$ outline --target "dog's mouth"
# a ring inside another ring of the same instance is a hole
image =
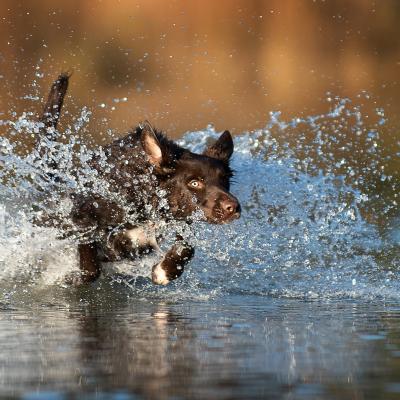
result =
[[[228,215],[224,214],[223,210],[218,209],[214,209],[214,210],[210,212],[205,212],[209,210],[203,210],[205,218],[204,218],[206,222],[213,224],[219,224],[221,225],[230,223],[237,219],[239,219],[241,215],[241,211],[240,210],[235,212]]]
[[[235,220],[240,218],[241,214],[242,213],[238,212],[229,217],[223,218],[214,218],[208,221],[209,222],[215,224],[227,224],[232,222]]]
[[[240,218],[241,216],[241,210],[240,205],[237,205],[236,209],[230,212],[225,211],[219,207],[210,208],[202,207],[197,207],[190,213],[186,214],[180,210],[180,212],[172,212],[171,215],[172,218],[178,220],[183,220],[189,223],[198,222],[206,222],[212,224],[216,224],[221,225],[230,223]],[[173,209],[169,211],[177,211]]]

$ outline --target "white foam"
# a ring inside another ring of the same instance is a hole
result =
[[[359,184],[369,173],[390,183],[390,179],[379,167],[383,155],[379,153],[382,146],[375,145],[379,139],[378,126],[373,129],[360,123],[360,116],[349,107],[349,102],[339,102],[338,106],[326,114],[288,121],[279,121],[279,113],[272,113],[270,122],[264,129],[235,137],[235,151],[232,162],[236,175],[231,191],[239,198],[243,210],[241,219],[229,225],[219,226],[196,222],[190,227],[177,224],[161,227],[167,238],[162,246],[164,253],[172,245],[177,231],[194,245],[196,254],[181,278],[168,285],[169,295],[175,290],[190,296],[197,291],[204,293],[246,293],[295,297],[360,297],[399,296],[400,288],[395,256],[376,227],[363,218],[363,210],[369,207],[371,200]],[[44,181],[37,172],[40,168],[33,154],[23,157],[16,154],[12,142],[0,137],[0,163],[6,167],[0,170],[1,191],[4,201],[0,199],[0,259],[3,263],[0,273],[0,279],[33,279],[49,285],[60,282],[67,273],[77,269],[76,238],[57,240],[62,230],[34,226],[30,221],[32,215],[31,204],[41,208],[42,191],[37,188],[54,188],[55,184]],[[86,182],[90,182],[98,193],[121,203],[128,210],[130,205],[117,197],[88,165],[92,153],[83,146],[76,150],[74,132],[68,132],[69,145],[57,145],[62,174],[68,190],[84,190]],[[369,158],[363,172],[351,156],[357,153],[357,142],[348,142],[349,151],[335,159],[331,157],[329,147],[337,142],[343,147],[344,135],[334,127],[338,118],[348,130],[357,128],[357,139]],[[152,266],[160,262],[160,255],[156,254],[137,262],[127,261],[105,265],[105,273],[111,275],[117,273],[129,276],[150,276]],[[178,142],[200,153],[210,139],[219,135],[210,127],[206,131],[189,133]],[[25,115],[9,125],[24,131],[34,130],[38,127]],[[84,165],[81,180],[77,182],[68,170],[74,156]],[[294,145],[289,145],[290,129],[303,129],[307,134],[299,137]],[[89,111],[85,110],[74,126],[77,131],[83,128],[89,117]],[[129,232],[133,241],[148,240],[140,230]],[[52,190],[54,204],[61,205],[57,190]],[[67,219],[69,205],[65,204],[59,214]],[[385,203],[382,195],[379,199],[389,212],[395,203]],[[163,283],[166,277],[156,268],[157,280]],[[386,253],[393,259],[378,259],[377,255]],[[315,135],[309,143],[301,138],[311,134]],[[98,151],[100,157],[107,169],[104,153]],[[164,194],[160,194],[160,203],[164,198]]]

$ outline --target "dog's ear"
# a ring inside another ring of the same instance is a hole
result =
[[[160,174],[171,174],[174,170],[175,166],[173,160],[171,160],[171,156],[168,151],[162,144],[155,130],[152,126],[148,121],[145,121],[138,126],[142,129],[141,134],[141,144],[145,153],[146,153],[148,160],[153,166],[156,172]]]
[[[141,138],[141,143],[150,163],[156,167],[160,167],[163,159],[163,156],[161,146],[153,128],[149,122],[146,121],[139,125],[142,129]]]
[[[234,146],[232,138],[230,132],[226,130],[213,145],[209,146],[203,153],[204,155],[221,160],[221,161],[228,162],[233,152]]]

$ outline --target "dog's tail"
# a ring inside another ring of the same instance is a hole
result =
[[[53,141],[57,141],[57,134],[56,130],[61,113],[63,103],[68,87],[69,79],[71,75],[70,73],[61,73],[51,86],[47,101],[44,107],[43,112],[39,120],[42,124],[37,140],[37,146],[38,148],[42,147],[41,144],[43,138]]]
[[[57,164],[52,154],[52,150],[49,147],[49,142],[56,142],[58,138],[57,127],[60,116],[63,103],[67,91],[69,80],[71,74],[67,73],[61,73],[53,83],[50,90],[47,101],[44,107],[43,112],[39,120],[40,124],[39,133],[36,138],[36,148],[39,158],[45,161],[48,169],[46,175],[57,182],[60,179],[56,176]],[[55,171],[50,173],[49,170]]]

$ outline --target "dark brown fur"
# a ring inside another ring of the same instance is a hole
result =
[[[103,149],[105,157],[96,156],[90,161],[91,166],[108,185],[110,190],[129,204],[136,214],[135,225],[131,223],[125,209],[116,203],[93,192],[89,183],[84,194],[80,193],[71,195],[74,203],[72,218],[75,224],[82,229],[95,228],[98,234],[91,242],[79,244],[81,281],[88,282],[96,279],[100,273],[100,261],[110,261],[133,257],[157,249],[157,234],[153,233],[147,237],[146,231],[150,221],[154,220],[154,211],[159,220],[167,221],[173,219],[191,221],[195,212],[202,211],[205,221],[212,223],[226,223],[240,217],[240,206],[236,198],[229,192],[230,180],[232,172],[229,166],[229,160],[233,151],[233,142],[229,132],[225,131],[217,141],[202,154],[195,154],[179,146],[146,122],[122,138],[115,141]],[[186,264],[194,256],[194,249],[178,235],[176,243],[163,257],[161,261],[153,267],[152,282],[164,284],[180,276]],[[42,118],[48,133],[50,128],[56,128],[67,87],[69,76],[63,73],[53,85]],[[165,194],[166,205],[160,208],[160,191]],[[50,129],[51,139],[55,141],[55,132]]]

